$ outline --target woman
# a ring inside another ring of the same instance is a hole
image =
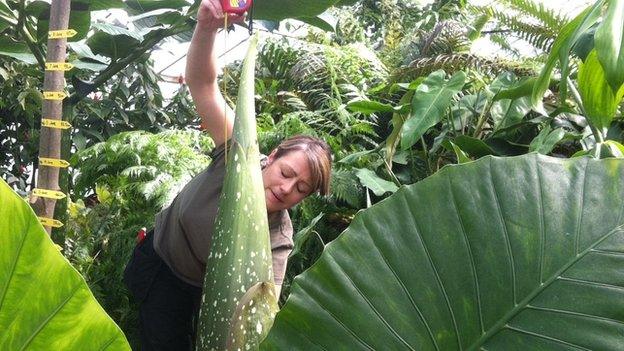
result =
[[[124,279],[139,304],[142,350],[192,350],[194,342],[194,331],[201,298],[203,277],[225,172],[225,146],[232,143],[228,140],[232,134],[234,113],[226,104],[218,88],[216,60],[213,48],[217,30],[223,26],[224,16],[219,0],[203,0],[198,11],[198,20],[187,57],[186,80],[202,122],[202,127],[207,130],[217,146],[211,155],[211,165],[187,184],[170,205],[156,216],[155,227],[135,249],[131,260],[126,268]],[[318,192],[324,195],[328,193],[331,168],[331,151],[324,141],[309,136],[297,136],[283,142],[261,162],[263,167],[262,175],[268,215],[275,284],[280,289],[285,271],[287,258],[292,248],[292,227],[287,209],[298,203],[310,194]],[[227,23],[240,22],[242,18],[230,15]]]

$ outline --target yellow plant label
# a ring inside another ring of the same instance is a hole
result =
[[[42,126],[51,128],[60,129],[68,129],[72,126],[69,122],[60,120],[52,119],[43,119],[41,120]]]
[[[53,39],[70,38],[76,35],[77,33],[78,32],[72,29],[68,29],[66,30],[61,30],[49,31],[48,34],[48,39]]]
[[[34,190],[33,188],[33,194],[37,196],[54,199],[62,199],[66,197],[66,196],[63,192],[54,190],[44,189],[35,188]]]
[[[74,66],[70,63],[60,62],[46,62],[45,65],[45,69],[51,71],[67,71],[71,70]]]
[[[39,160],[39,164],[43,166],[48,166],[52,167],[65,168],[69,166],[69,162],[66,161],[61,159],[57,159],[40,157]]]
[[[67,97],[67,94],[65,92],[61,91],[56,92],[54,91],[44,91],[43,93],[44,99],[49,100],[62,100]]]
[[[61,221],[54,219],[42,217],[38,217],[41,223],[45,226],[54,227],[54,228],[58,228],[63,226],[63,224]]]

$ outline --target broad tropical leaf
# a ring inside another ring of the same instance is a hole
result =
[[[461,71],[454,74],[448,81],[444,79],[445,72],[440,70],[430,74],[418,87],[412,101],[412,109],[410,113],[410,117],[403,123],[401,134],[401,146],[403,150],[407,149],[413,145],[428,129],[439,122],[444,115],[447,108],[451,105],[453,97],[460,91],[464,84],[466,76]]]
[[[256,132],[254,101],[254,72],[257,40],[257,36],[252,40],[243,65],[236,110],[236,117],[224,183],[214,230],[204,283],[204,294],[200,311],[198,333],[198,350],[252,349],[257,347],[271,326],[278,305],[273,282],[272,261],[265,199]]]
[[[372,190],[377,196],[381,196],[388,192],[394,192],[398,189],[397,185],[391,182],[381,178],[373,171],[366,168],[357,169],[356,174],[362,184],[366,187]]]
[[[62,255],[46,233],[30,206],[15,193],[11,189],[4,181],[0,180],[0,261],[0,349],[5,350],[131,350],[124,335],[95,299],[84,280]]]
[[[615,93],[610,87],[603,66],[600,64],[596,49],[592,51],[583,63],[579,66],[578,78],[579,92],[581,96],[585,113],[588,119],[599,131],[605,135],[616,113],[619,104],[624,94],[624,85]]]
[[[339,4],[341,0],[302,0],[298,1],[286,0],[264,0],[254,2],[254,18],[260,19],[277,21],[289,18],[307,17],[308,18],[318,16],[330,7]]]
[[[531,98],[531,102],[534,109],[545,115],[547,114],[543,106],[542,99],[544,94],[548,88],[550,82],[550,78],[557,62],[560,61],[561,71],[560,95],[565,97],[567,89],[567,79],[569,70],[568,66],[569,58],[569,52],[580,37],[599,20],[601,12],[601,8],[605,0],[598,0],[595,4],[585,10],[570,22],[563,27],[553,45],[547,60],[533,88]]]
[[[608,10],[605,18],[598,27],[595,34],[595,47],[598,53],[598,58],[601,64],[604,69],[606,78],[615,94],[624,83],[624,0],[610,0]]]
[[[402,187],[392,196],[357,215],[348,229],[325,249],[320,259],[306,272],[295,279],[289,299],[275,320],[273,328],[261,347],[271,350],[621,350],[624,331],[624,281],[621,274],[624,261],[624,162],[616,159],[598,160],[589,158],[559,159],[535,154],[508,158],[485,157],[474,162],[446,167],[434,175],[414,185]]]

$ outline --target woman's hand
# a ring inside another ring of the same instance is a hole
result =
[[[203,29],[215,31],[224,26],[226,13],[224,13],[220,0],[202,0],[197,14],[198,25]],[[228,18],[228,24],[232,24],[236,23],[241,24],[244,20],[244,16],[233,14],[227,14]]]

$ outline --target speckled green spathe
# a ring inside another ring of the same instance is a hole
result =
[[[123,333],[97,302],[84,280],[62,255],[47,234],[29,205],[15,193],[0,178],[0,350],[131,350]]]
[[[257,142],[254,103],[254,72],[256,53],[257,37],[254,35],[244,62],[241,76],[232,143],[228,156],[225,179],[222,193],[204,281],[204,291],[198,325],[197,350],[225,350],[227,345],[237,345],[243,349],[256,349],[259,341],[272,322],[275,311],[270,301],[275,299],[273,292],[267,293],[267,289],[259,289],[260,294],[267,297],[253,297],[257,304],[254,312],[245,316],[251,325],[263,324],[261,328],[247,330],[245,334],[258,334],[258,336],[247,338],[245,343],[241,344],[241,340],[229,340],[230,335],[237,336],[230,331],[235,324],[234,317],[239,304],[248,290],[259,283],[273,286],[272,261],[264,190],[260,165],[260,155]]]
[[[261,345],[261,350],[469,350],[510,351],[541,350],[622,350],[624,330],[624,187],[624,161],[620,159],[597,160],[589,158],[560,159],[533,154],[508,158],[485,157],[476,161],[444,168],[432,176],[416,184],[402,187],[392,196],[357,214],[346,231],[328,245],[314,265],[294,280],[289,298],[278,314],[269,335]]]

